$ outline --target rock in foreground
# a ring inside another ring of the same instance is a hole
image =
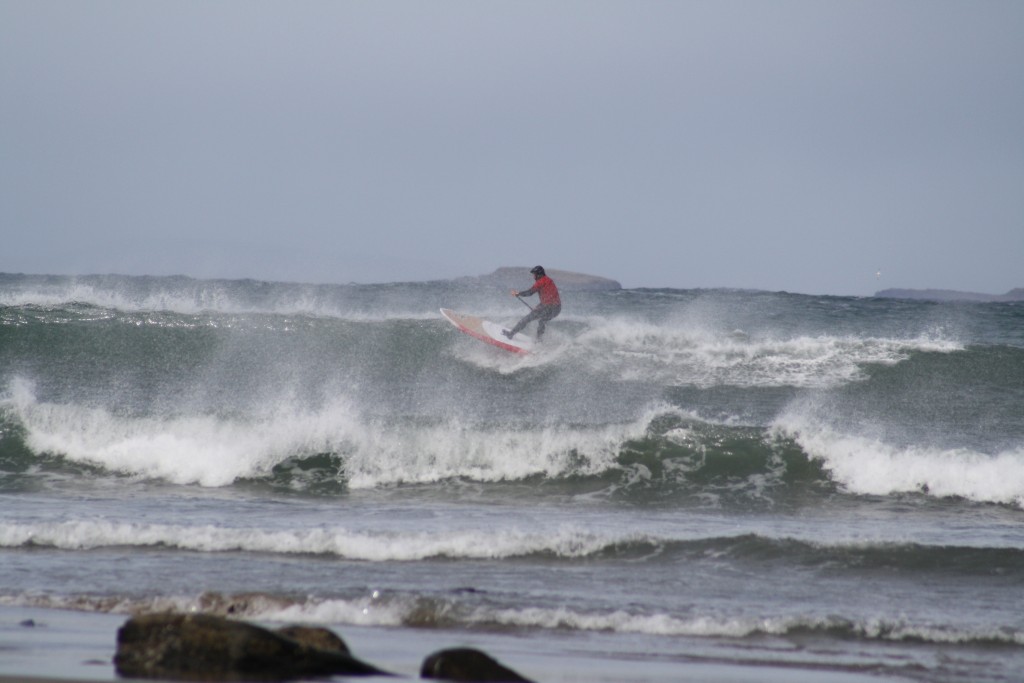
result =
[[[346,654],[350,653],[348,646],[340,637],[328,629],[320,627],[293,625],[274,630],[279,634],[305,645],[323,650],[340,652]]]
[[[421,668],[421,677],[427,679],[439,679],[463,682],[520,683],[530,683],[529,679],[508,668],[481,651],[469,648],[456,648],[439,651],[426,658]]]
[[[120,628],[114,662],[119,675],[129,677],[184,680],[224,681],[281,681],[299,678],[340,675],[348,676],[391,675],[353,657],[335,645],[330,649],[310,645],[254,625],[210,615],[150,614],[131,618]]]

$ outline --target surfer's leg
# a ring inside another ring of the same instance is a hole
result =
[[[548,322],[562,311],[562,306],[543,306],[544,310],[541,314],[537,316],[538,320],[537,327],[537,341],[541,341],[541,337],[543,337],[545,329],[548,327]]]
[[[515,326],[514,326],[509,330],[503,330],[503,333],[507,338],[512,339],[525,325],[528,321],[529,315],[519,321]]]
[[[532,321],[540,315],[539,307],[534,309],[517,323],[511,330],[503,330],[503,334],[510,339]]]
[[[552,305],[550,306],[539,306],[534,312],[541,311],[537,316],[538,320],[538,325],[536,337],[536,341],[540,341],[546,328],[546,323],[555,317],[560,313],[561,307]]]

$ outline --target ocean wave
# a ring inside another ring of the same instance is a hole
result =
[[[31,382],[13,381],[0,407],[6,425],[3,469],[25,472],[37,462],[66,463],[69,468],[97,468],[97,472],[70,470],[80,476],[113,476],[216,488],[257,481],[282,490],[334,495],[350,490],[468,481],[489,484],[528,482],[558,483],[557,493],[595,495],[654,503],[694,497],[712,505],[726,498],[764,504],[816,490],[827,493],[833,486],[833,477],[860,491],[830,459],[818,464],[822,447],[803,430],[795,433],[711,422],[657,401],[636,419],[625,423],[583,425],[577,424],[481,423],[454,415],[433,419],[394,420],[365,414],[346,396],[335,396],[325,404],[304,410],[295,409],[288,400],[273,401],[267,414],[170,414],[162,417],[126,415],[105,407],[38,401]]]
[[[819,461],[838,486],[853,494],[883,496],[904,493],[918,493],[936,497],[957,497],[979,502],[1006,504],[1024,508],[1024,446],[987,454],[968,448],[948,448],[919,445],[894,445],[877,438],[839,430],[796,410],[779,417],[773,428],[774,433],[783,439],[792,439],[810,457]]]
[[[0,523],[0,547],[48,547],[66,550],[87,550],[109,547],[162,547],[199,552],[259,552],[263,553],[329,555],[350,560],[377,562],[390,561],[412,561],[443,558],[472,559],[502,559],[543,555],[561,558],[577,558],[599,555],[623,546],[633,548],[658,543],[630,533],[623,538],[611,540],[581,529],[563,529],[558,531],[468,530],[411,533],[362,531],[336,527],[296,530],[271,530],[259,528],[229,528],[213,525],[191,526],[133,523],[104,520],[77,520],[61,522],[31,523]]]
[[[108,408],[38,401],[31,383],[14,380],[1,404],[3,470],[26,471],[32,464],[55,458],[80,467],[97,468],[108,476],[162,480],[177,484],[219,487],[258,481],[290,491],[335,495],[350,490],[467,481],[491,484],[526,482],[558,483],[558,494],[600,495],[652,504],[689,499],[715,505],[728,500],[769,505],[811,493],[825,495],[836,490],[855,495],[898,495],[908,493],[1024,507],[1024,450],[1014,447],[992,453],[923,444],[895,445],[867,434],[841,430],[795,405],[766,428],[711,422],[662,402],[654,402],[637,418],[624,423],[568,424],[492,423],[451,415],[427,420],[368,415],[344,395],[308,409],[298,409],[286,400],[274,402],[266,414],[180,414],[161,417],[124,415]]]
[[[692,564],[728,562],[752,568],[782,563],[833,573],[850,572],[860,575],[900,572],[920,576],[931,573],[975,576],[1024,577],[1024,551],[1011,547],[978,547],[963,538],[965,545],[929,545],[884,539],[819,539],[757,534],[669,536],[632,531],[595,531],[568,524],[523,528],[462,528],[420,531],[351,528],[339,525],[300,529],[242,528],[213,525],[172,525],[96,519],[53,522],[0,522],[0,548],[48,548],[76,551],[126,547],[181,550],[200,553],[248,552],[287,555],[318,555],[359,562],[412,562],[436,560],[496,560],[529,559],[545,562],[591,562],[672,563],[682,561]]]
[[[334,321],[368,324],[401,321],[431,322],[429,354],[452,352],[458,358],[505,375],[532,368],[568,364],[599,381],[647,382],[662,385],[823,388],[863,380],[866,365],[902,363],[914,352],[949,352],[965,348],[960,342],[938,329],[918,330],[905,336],[865,335],[852,331],[812,327],[813,331],[776,328],[770,320],[751,319],[749,310],[742,316],[753,326],[747,332],[732,325],[727,312],[694,311],[692,303],[667,318],[633,317],[615,311],[615,299],[581,301],[576,308],[568,308],[553,326],[543,352],[520,358],[504,355],[457,334],[437,313],[435,304],[468,305],[474,312],[510,322],[520,317],[522,309],[509,309],[505,296],[495,303],[494,291],[481,292],[451,285],[304,285],[250,281],[207,281],[184,278],[134,278],[122,276],[44,277],[23,276],[0,286],[0,305],[13,306],[15,320],[47,324],[75,321],[114,320],[126,331],[139,326],[173,329],[290,330],[303,325],[283,318],[328,318]],[[392,348],[393,336],[374,350],[393,357],[408,350]],[[343,330],[307,330],[307,341],[319,335],[343,335]],[[360,329],[353,339],[380,338],[376,329]],[[43,307],[33,315],[25,314],[25,307]]]
[[[277,464],[297,453],[315,453],[333,450],[337,437],[352,421],[350,407],[343,399],[336,399],[319,412],[311,413],[282,409],[280,413],[248,419],[228,419],[210,414],[160,417],[137,417],[120,415],[106,408],[75,404],[62,404],[36,401],[33,383],[17,380],[11,383],[9,397],[2,406],[9,419],[19,425],[26,446],[36,454],[57,454],[71,461],[101,467],[107,471],[133,477],[162,479],[175,483],[222,487],[240,478],[265,475]]]
[[[752,336],[739,330],[727,332],[713,328],[648,323],[634,320],[604,318],[591,321],[590,327],[575,340],[599,370],[627,381],[644,381],[667,385],[767,387],[827,388],[865,379],[864,366],[875,364],[892,365],[905,361],[914,352],[953,352],[963,348],[959,342],[928,334],[910,338],[884,338],[825,335],[805,335],[784,337]]]
[[[565,606],[549,607],[504,607],[480,604],[454,596],[430,596],[370,589],[366,594],[346,598],[296,597],[266,593],[233,594],[205,593],[198,596],[158,596],[143,598],[128,596],[0,594],[0,605],[60,609],[119,614],[164,611],[213,614],[267,622],[365,626],[499,630],[538,629],[556,631],[600,632],[669,637],[747,639],[767,636],[798,639],[818,635],[842,639],[944,645],[1024,646],[1024,632],[1014,626],[993,624],[952,626],[907,618],[868,618],[837,615],[800,615],[768,617],[693,614],[683,615],[625,610],[587,611]]]
[[[0,288],[0,306],[33,306],[51,308],[82,304],[105,309],[127,311],[172,311],[182,313],[194,313],[205,311],[240,312],[245,309],[234,302],[227,282],[202,281],[181,277],[152,278],[108,275],[72,277],[54,276],[24,276],[8,282],[6,287]]]
[[[620,610],[609,612],[582,612],[564,607],[554,608],[525,608],[501,610],[478,610],[470,621],[475,626],[498,625],[508,627],[579,631],[601,631],[660,636],[670,636],[746,638],[768,635],[785,637],[824,634],[835,637],[863,640],[929,642],[939,644],[991,644],[1024,645],[1024,633],[1014,628],[992,627],[977,629],[956,629],[943,624],[928,624],[903,621],[849,619],[838,616],[805,616],[762,618],[754,617],[691,616],[683,617],[664,614],[641,614]]]
[[[602,496],[657,504],[683,496],[714,504],[726,497],[769,504],[788,487],[829,487],[829,483],[800,450],[780,440],[770,441],[761,428],[716,424],[658,402],[632,422],[588,425],[481,424],[453,416],[428,421],[420,419],[394,422],[362,414],[349,400],[337,397],[324,407],[304,412],[285,409],[265,415],[245,418],[204,415],[140,417],[117,414],[109,409],[38,401],[29,383],[15,383],[3,410],[8,426],[0,469],[22,473],[45,461],[50,472],[64,468],[69,475],[162,480],[181,485],[220,487],[256,482],[284,490],[336,496],[350,490],[471,482],[498,486],[529,485],[536,494]]]
[[[245,280],[202,280],[179,276],[160,277],[108,275],[64,276],[15,276],[0,274],[0,306],[17,308],[29,307],[58,312],[63,309],[87,308],[120,313],[170,313],[183,315],[214,314],[241,315],[247,314],[302,315],[348,319],[358,321],[378,321],[396,317],[433,318],[437,307],[419,305],[415,296],[403,296],[405,285],[323,285]]]
[[[15,380],[3,405],[8,421],[18,425],[27,448],[37,454],[53,454],[130,477],[163,479],[172,483],[222,487],[243,479],[278,478],[297,485],[295,459],[319,458],[320,462],[339,469],[333,475],[351,489],[465,478],[485,482],[520,480],[533,476],[594,475],[614,466],[622,443],[642,436],[660,407],[629,423],[588,426],[555,425],[526,429],[509,425],[475,425],[454,416],[432,421],[390,422],[383,418],[365,416],[346,397],[335,397],[321,407],[307,411],[291,409],[287,402],[266,414],[239,418],[207,414],[159,417],[121,415],[105,408],[37,401],[32,383]],[[337,454],[338,458],[320,459],[320,455]]]

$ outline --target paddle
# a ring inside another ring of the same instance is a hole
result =
[[[518,295],[519,294],[516,294],[516,298],[528,308],[532,311],[535,308],[532,306]]]

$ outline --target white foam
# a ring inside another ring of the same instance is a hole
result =
[[[375,591],[369,596],[352,600],[336,599],[298,603],[274,609],[264,610],[252,616],[257,618],[280,623],[298,623],[343,624],[365,626],[400,626],[404,624],[412,608],[404,601],[384,601],[380,599],[380,593]]]
[[[336,526],[307,529],[236,528],[213,525],[165,525],[101,519],[86,519],[55,522],[0,522],[0,547],[21,547],[31,544],[68,550],[84,550],[108,547],[168,547],[198,552],[226,552],[239,551],[287,554],[321,554],[362,561],[414,561],[442,557],[461,559],[498,559],[545,553],[572,558],[589,556],[613,544],[643,540],[638,534],[629,533],[603,535],[572,527],[554,529],[460,529],[438,532],[391,531],[384,529],[362,530]]]
[[[197,483],[206,486],[224,486],[240,478],[264,475],[275,465],[293,455],[326,452],[335,448],[338,434],[353,422],[351,406],[339,397],[317,412],[300,412],[281,407],[269,415],[232,419],[211,415],[194,415],[159,417],[131,417],[118,415],[102,408],[36,401],[31,383],[16,379],[10,386],[10,399],[6,402],[26,431],[26,443],[33,452],[61,454],[71,460],[99,466],[111,471],[144,478],[158,478],[181,484]]]
[[[264,401],[275,407],[265,414],[227,417],[207,414],[158,417],[123,416],[102,408],[37,401],[30,382],[12,381],[6,405],[25,429],[27,446],[36,453],[52,453],[135,477],[163,479],[174,483],[224,487],[241,478],[266,476],[274,467],[290,457],[329,452],[342,454],[347,485],[356,489],[401,483],[425,483],[461,477],[479,481],[516,480],[535,475],[594,474],[614,466],[622,442],[642,436],[648,424],[663,408],[656,407],[630,423],[592,426],[553,425],[540,428],[469,425],[453,415],[432,424],[406,423],[394,424],[363,416],[345,397],[337,397],[318,408],[304,411],[288,407],[295,403],[286,399]]]
[[[224,292],[214,288],[204,287],[186,291],[175,291],[166,288],[155,292],[134,293],[124,287],[104,287],[70,278],[53,284],[19,288],[0,291],[0,305],[10,306],[29,305],[44,307],[53,307],[74,303],[82,303],[104,308],[128,311],[170,311],[182,313],[196,313],[201,311],[218,310],[228,312],[239,312]]]
[[[839,617],[791,616],[768,618],[745,616],[722,616],[698,615],[683,617],[660,613],[643,614],[619,610],[608,612],[581,612],[565,607],[548,608],[526,608],[499,610],[480,609],[468,620],[483,623],[497,622],[504,625],[517,627],[629,633],[658,636],[721,637],[739,638],[758,634],[783,635],[795,630],[820,630],[847,629],[865,638],[894,641],[917,639],[940,643],[960,643],[980,640],[1024,644],[1024,633],[1010,632],[998,627],[962,630],[927,624],[873,619],[853,621]]]
[[[709,615],[677,616],[659,612],[637,613],[621,610],[605,612],[581,612],[568,607],[531,607],[499,609],[486,606],[463,612],[450,604],[439,607],[467,625],[490,626],[496,624],[510,627],[622,633],[674,637],[719,637],[740,638],[758,634],[783,635],[795,630],[823,630],[846,629],[864,638],[892,641],[915,639],[938,643],[967,643],[981,640],[1024,645],[1024,633],[1009,632],[999,628],[955,629],[923,623],[877,619],[851,620],[836,616],[790,616],[767,618],[748,616]],[[376,590],[372,596],[353,600],[310,601],[294,604],[282,609],[271,609],[252,615],[269,621],[397,625],[408,623],[421,608],[417,600],[381,596]]]
[[[959,343],[929,336],[908,339],[868,338],[829,335],[755,338],[741,331],[726,332],[712,329],[649,323],[623,319],[594,319],[592,327],[579,338],[578,345],[592,351],[587,357],[607,371],[618,372],[623,379],[653,381],[665,384],[692,384],[703,387],[723,385],[756,386],[833,387],[863,378],[863,366],[869,364],[895,364],[907,359],[913,351],[953,352],[962,348]]]
[[[812,457],[820,459],[836,481],[852,493],[868,495],[886,495],[903,492],[924,492],[937,497],[957,496],[976,501],[1009,504],[1024,506],[1024,446],[992,454],[960,448],[943,449],[920,446],[894,446],[875,438],[841,432],[800,415],[790,413],[778,419],[774,427],[777,434],[792,438]]]
[[[763,630],[764,622],[749,620],[723,619],[704,617],[680,618],[661,613],[649,614],[636,614],[620,610],[603,613],[585,613],[564,607],[550,608],[525,608],[477,612],[475,620],[481,622],[496,622],[507,626],[588,631],[604,631],[666,636],[728,636],[741,637],[757,630]],[[778,633],[785,629],[780,625]]]
[[[26,283],[0,290],[0,306],[31,306],[54,308],[75,304],[83,304],[100,308],[131,313],[167,312],[188,315],[212,312],[233,315],[256,314],[304,315],[347,319],[360,322],[377,321],[395,318],[412,319],[435,319],[437,314],[432,310],[419,307],[395,307],[394,301],[385,309],[367,305],[364,299],[357,297],[347,300],[341,287],[268,283],[265,290],[260,288],[260,284],[247,281],[214,281],[165,279],[146,284],[136,278],[113,278],[108,282],[74,278],[61,278],[51,283]]]
[[[460,477],[478,481],[518,480],[540,474],[553,477],[569,473],[586,475],[598,473],[615,466],[620,447],[624,441],[642,436],[652,416],[645,415],[631,423],[593,426],[552,425],[536,428],[471,425],[453,417],[435,425],[399,426],[385,429],[383,425],[362,431],[357,445],[348,458],[347,465],[350,486],[361,488],[394,483],[425,483]]]

